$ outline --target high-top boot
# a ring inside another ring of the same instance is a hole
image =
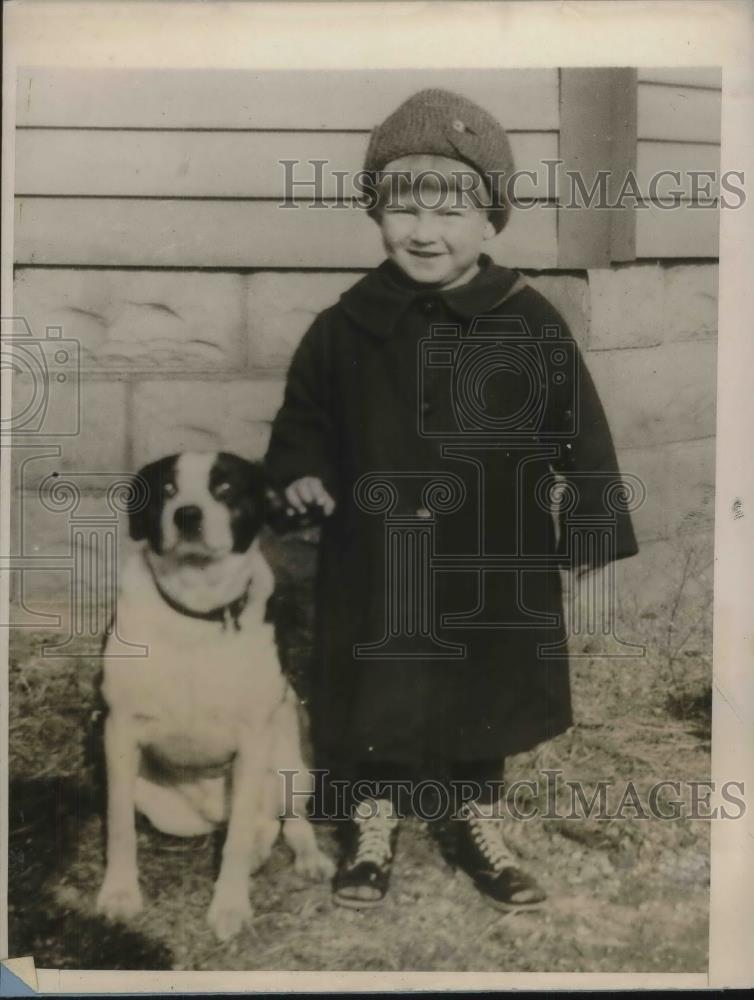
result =
[[[388,889],[398,832],[398,818],[390,801],[385,799],[365,799],[355,808],[353,816],[350,843],[334,880],[334,902],[339,905],[355,908],[372,907],[382,902]]]
[[[455,823],[457,827],[455,850],[455,862],[473,881],[476,887],[489,903],[503,909],[533,906],[542,902],[547,896],[534,879],[519,867],[517,859],[504,842],[502,834],[502,820],[498,811],[498,803],[487,805],[472,802],[464,804],[459,810]]]

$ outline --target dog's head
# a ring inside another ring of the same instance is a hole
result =
[[[204,562],[220,559],[232,553],[245,553],[249,548],[265,521],[265,478],[262,466],[226,452],[210,453],[186,453],[164,457],[142,468],[137,475],[133,490],[134,504],[129,513],[130,535],[136,541],[145,540],[153,552],[187,562]]]

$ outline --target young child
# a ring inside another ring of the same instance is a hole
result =
[[[604,519],[605,485],[619,478],[613,445],[599,399],[561,315],[516,272],[496,265],[481,250],[507,222],[509,208],[500,179],[511,176],[513,163],[506,132],[491,115],[464,97],[441,90],[425,90],[405,101],[371,136],[364,169],[376,180],[370,214],[380,228],[387,259],[317,317],[292,358],[283,405],[274,422],[267,458],[268,473],[299,513],[317,504],[325,515],[320,546],[316,612],[316,649],[311,710],[314,746],[334,776],[351,780],[355,798],[348,842],[334,884],[335,902],[360,908],[381,902],[387,890],[397,837],[399,782],[428,780],[474,789],[473,799],[454,811],[455,860],[489,901],[498,906],[537,904],[545,894],[503,841],[499,796],[505,756],[521,752],[566,730],[572,723],[558,556],[579,571],[638,551],[628,514],[612,513],[612,545],[602,554],[582,544],[560,514],[558,536],[544,486],[557,474],[576,489],[581,517]],[[431,574],[417,542],[431,549]]]

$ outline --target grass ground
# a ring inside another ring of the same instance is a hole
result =
[[[50,634],[19,630],[13,636],[11,663],[11,735],[10,954],[33,954],[39,967],[260,970],[647,971],[702,972],[707,966],[709,854],[709,824],[702,820],[637,819],[628,808],[623,819],[544,819],[528,822],[505,821],[510,841],[549,892],[548,904],[538,912],[496,912],[479,899],[466,877],[448,868],[424,825],[412,819],[403,825],[391,890],[383,908],[364,913],[333,907],[327,886],[309,884],[294,874],[286,848],[278,843],[269,864],[252,881],[255,918],[249,930],[229,945],[218,945],[204,922],[211,891],[216,846],[211,837],[184,842],[142,827],[139,834],[140,870],[147,903],[143,914],[128,927],[106,925],[94,915],[94,900],[103,872],[102,821],[85,752],[86,722],[92,706],[96,658],[42,659],[41,644]],[[508,778],[538,778],[542,769],[563,769],[563,777],[589,785],[612,780],[611,809],[621,797],[620,784],[632,780],[642,797],[657,780],[705,780],[709,774],[709,634],[697,635],[692,649],[667,644],[669,608],[645,614],[641,624],[649,655],[629,661],[575,659],[572,672],[576,725],[560,738],[510,762]],[[325,850],[335,855],[333,829],[318,823],[318,836]]]

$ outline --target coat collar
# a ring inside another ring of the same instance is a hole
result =
[[[488,256],[483,254],[479,258],[480,271],[466,284],[447,289],[432,289],[408,279],[393,262],[386,260],[344,293],[340,299],[341,306],[352,320],[376,336],[388,337],[397,329],[400,319],[410,304],[418,299],[437,297],[459,318],[469,320],[489,312],[526,283],[518,272],[494,264]]]

